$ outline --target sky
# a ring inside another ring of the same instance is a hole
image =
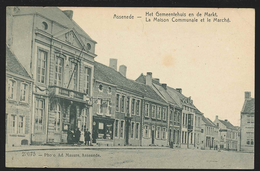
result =
[[[233,125],[238,126],[240,123],[240,113],[242,109],[244,101],[244,91],[251,91],[252,98],[254,97],[255,81],[255,16],[253,9],[221,9],[169,8],[113,8],[69,7],[60,7],[61,10],[73,10],[73,20],[93,39],[97,42],[95,52],[98,56],[94,60],[109,66],[109,59],[114,58],[118,59],[118,65],[127,65],[127,71],[126,77],[135,80],[142,73],[152,72],[154,78],[159,78],[161,83],[167,83],[168,86],[175,88],[182,88],[182,93],[187,97],[191,96],[195,105],[205,116],[214,121],[216,115],[221,119],[228,119]],[[156,16],[156,12],[161,14],[166,13],[173,13],[186,14],[186,17],[176,15],[174,19],[192,19],[197,18],[199,22],[172,22],[173,17],[161,16]],[[116,19],[113,15],[120,16],[134,16],[134,19]],[[160,22],[154,21],[154,17],[165,19],[169,19],[169,22]],[[226,21],[229,17],[229,22],[213,22],[214,18],[222,19]],[[146,12],[153,13],[153,16],[146,15]],[[215,13],[217,14],[204,16],[205,12],[209,14]],[[196,15],[199,11],[202,15],[200,16]],[[191,12],[195,15],[188,16]],[[209,18],[212,22],[206,22]],[[204,18],[204,22],[199,21]],[[150,18],[151,22],[147,22]]]

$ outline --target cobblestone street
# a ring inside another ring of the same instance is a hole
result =
[[[206,169],[254,169],[254,153],[245,153],[221,151],[221,152],[206,150],[169,149],[171,148],[159,149],[118,149],[86,149],[64,150],[40,150],[26,151],[6,152],[6,166],[19,167],[39,167],[84,168],[157,168],[173,168],[171,169],[179,168],[183,169],[187,168]]]

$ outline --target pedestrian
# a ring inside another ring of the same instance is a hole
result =
[[[75,143],[78,144],[79,144],[79,143],[81,132],[78,127],[77,129],[76,127],[75,136]]]
[[[70,144],[73,142],[73,134],[71,130],[69,129],[67,132],[67,143]]]
[[[88,130],[88,128],[85,132],[85,146],[87,144],[89,147],[90,135],[91,134]]]

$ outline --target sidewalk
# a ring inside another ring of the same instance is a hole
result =
[[[76,145],[54,145],[56,146],[48,145],[30,145],[26,146],[8,147],[6,145],[6,152],[10,152],[25,151],[45,150],[85,150],[91,150],[108,149],[171,149],[168,147],[148,146],[94,146]]]

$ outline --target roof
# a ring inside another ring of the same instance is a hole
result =
[[[202,120],[205,124],[206,126],[217,127],[209,118],[206,118],[203,114],[202,116]]]
[[[22,65],[18,60],[14,54],[13,54],[9,48],[9,47],[6,46],[6,71],[8,71],[25,77],[30,78],[31,78],[27,71],[25,69]]]
[[[136,93],[151,99],[156,100],[163,103],[166,103],[150,86],[137,82],[133,80],[128,79],[125,77],[120,73],[112,68],[97,62],[95,62],[94,65],[95,65],[94,70],[94,78],[97,80],[108,83],[116,85],[119,88]]]
[[[256,99],[253,98],[245,100],[244,105],[244,106],[241,112],[244,113],[255,113],[255,100]]]
[[[39,14],[45,17],[62,25],[70,29],[74,28],[77,32],[78,33],[83,36],[90,40],[94,41],[79,25],[74,21],[70,19],[57,7],[27,7],[19,6],[19,10],[20,9],[16,14],[13,15],[30,14]]]
[[[230,121],[220,120],[219,118],[219,121],[223,124],[229,129],[233,129],[237,130],[238,129],[229,122]]]
[[[180,93],[175,89],[171,87],[167,86],[167,92],[170,96],[175,102],[176,103],[181,107],[183,103],[181,101],[185,99],[187,99],[189,98]],[[145,84],[146,82],[146,76],[142,74],[135,80],[138,82]],[[155,87],[162,86],[159,82],[153,79],[152,82]],[[195,104],[192,104],[188,103],[190,104],[186,104],[184,105],[188,105],[192,107],[197,108],[193,105]]]

